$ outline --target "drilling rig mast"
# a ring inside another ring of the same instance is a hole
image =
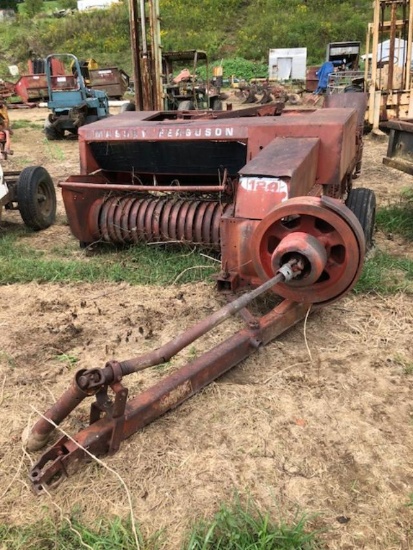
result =
[[[134,76],[135,105],[137,110],[154,111],[162,109],[162,52],[160,40],[160,23],[159,0],[129,0],[129,10],[130,30]]]

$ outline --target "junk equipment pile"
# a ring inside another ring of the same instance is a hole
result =
[[[175,241],[220,250],[221,270],[217,278],[217,287],[228,299],[226,305],[157,349],[127,360],[111,360],[102,367],[78,370],[69,388],[31,428],[27,443],[29,451],[34,452],[45,446],[58,425],[86,398],[94,398],[90,411],[90,424],[73,437],[61,436],[35,463],[30,473],[33,490],[39,495],[73,473],[88,456],[116,453],[124,440],[149,423],[177,406],[260,348],[305,318],[311,308],[319,308],[338,300],[353,288],[362,270],[366,247],[365,235],[370,238],[374,221],[374,195],[369,189],[352,189],[353,178],[360,172],[364,113],[366,106],[365,93],[333,95],[322,110],[287,111],[277,104],[234,111],[125,112],[79,128],[80,172],[60,184],[70,229],[82,246],[99,241],[116,243],[165,242]],[[191,343],[238,312],[245,322],[245,327],[130,400],[123,380],[130,374],[166,362]],[[257,316],[248,306],[264,292],[271,292],[276,303],[271,310]]]

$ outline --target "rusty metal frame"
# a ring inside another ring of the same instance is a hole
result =
[[[305,317],[310,305],[284,300],[268,313],[259,318],[252,316],[246,308],[251,301],[284,279],[283,273],[279,273],[258,288],[238,298],[157,350],[122,363],[111,361],[102,369],[82,370],[77,373],[70,387],[57,402],[36,424],[32,430],[30,442],[32,450],[43,446],[54,429],[79,403],[89,396],[96,395],[96,400],[91,404],[90,425],[73,437],[63,436],[43,454],[31,469],[30,478],[34,492],[39,495],[47,488],[52,488],[64,478],[76,471],[81,461],[87,459],[89,454],[98,455],[114,453],[118,450],[121,442],[154,420],[177,406],[260,348],[287,330]],[[237,312],[243,313],[248,326],[196,359],[182,367],[139,395],[127,402],[127,390],[121,382],[123,376],[166,361],[190,343]],[[108,397],[109,386],[113,390],[114,400]]]

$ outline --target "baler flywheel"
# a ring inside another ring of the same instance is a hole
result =
[[[251,252],[254,266],[262,281],[273,276],[274,271],[289,259],[293,255],[299,254],[305,261],[306,265],[300,277],[291,281],[278,283],[273,290],[280,296],[294,301],[325,305],[338,299],[352,288],[359,276],[363,265],[365,250],[365,240],[363,231],[357,218],[341,201],[324,196],[320,198],[308,196],[294,198],[278,205],[259,223],[251,238]]]

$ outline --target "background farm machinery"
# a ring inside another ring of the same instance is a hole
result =
[[[0,221],[3,207],[8,210],[19,210],[24,223],[35,231],[47,228],[54,222],[56,214],[56,194],[52,179],[47,171],[42,166],[29,166],[20,171],[4,171],[0,163]],[[5,162],[9,155],[13,153],[11,149],[11,131],[7,109],[4,103],[0,105],[0,159]]]
[[[42,166],[30,166],[25,168],[21,171],[4,171],[0,164],[0,219],[3,206],[6,210],[19,210],[21,216],[26,226],[36,231],[47,228],[54,223],[56,214],[56,196],[53,182],[48,172]]]
[[[358,109],[335,106],[318,110],[280,112],[275,105],[230,112],[220,111],[164,112],[160,111],[125,113],[79,128],[80,172],[60,184],[71,231],[82,245],[98,241],[125,243],[175,241],[217,249],[221,256],[221,271],[217,279],[217,287],[230,301],[222,308],[156,350],[125,361],[110,361],[102,368],[81,369],[76,375],[70,387],[33,427],[26,442],[31,452],[45,445],[54,429],[86,397],[96,397],[91,407],[90,424],[73,438],[64,436],[45,452],[33,467],[30,476],[35,492],[40,493],[74,471],[89,454],[116,453],[122,441],[153,420],[181,403],[203,387],[305,317],[311,306],[320,307],[339,299],[354,286],[362,269],[367,239],[371,238],[374,221],[374,194],[367,189],[352,189],[352,178],[360,169],[362,142],[362,123],[365,106],[365,94],[353,94]],[[231,337],[129,401],[123,378],[127,375],[168,361],[181,350],[236,313],[240,313],[247,325]],[[277,303],[264,314],[255,314],[247,307],[258,297],[269,290]]]
[[[47,102],[49,98],[49,91],[46,67],[47,58],[36,58],[28,60],[28,73],[20,75],[16,82],[6,81],[0,82],[0,98],[8,102],[10,107],[33,107],[42,102]],[[91,89],[103,91],[111,99],[121,99],[129,87],[130,79],[128,73],[117,67],[100,67],[96,60],[90,59],[79,59],[80,70],[86,86]],[[52,71],[53,76],[70,74],[72,67],[65,67],[58,57],[52,57]]]
[[[107,94],[102,90],[89,89],[86,85],[85,80],[81,72],[81,67],[78,59],[71,54],[50,54],[46,59],[46,78],[48,90],[48,107],[50,112],[46,118],[44,126],[45,135],[50,140],[62,139],[66,132],[77,135],[78,129],[82,126],[109,116],[109,102]],[[57,59],[64,69],[63,75],[61,71],[56,74],[53,69]]]

